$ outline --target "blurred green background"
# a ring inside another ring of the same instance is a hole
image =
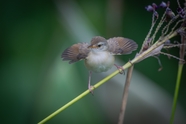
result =
[[[62,61],[60,57],[62,52],[71,45],[78,42],[90,42],[91,38],[98,35],[108,38],[116,36],[122,36],[132,39],[138,43],[140,48],[143,41],[151,25],[151,14],[144,9],[147,5],[155,2],[159,4],[160,0],[153,1],[119,0],[96,0],[92,1],[84,0],[55,0],[57,1],[44,0],[36,1],[10,0],[1,2],[0,6],[1,10],[1,63],[0,67],[1,73],[1,88],[0,93],[1,103],[0,110],[1,114],[0,119],[0,123],[7,124],[15,123],[18,124],[32,124],[37,123],[62,106],[87,89],[88,77],[88,72],[82,61],[71,65],[66,62]],[[130,88],[125,119],[126,124],[134,123],[139,124],[164,124],[169,122],[170,115],[174,91],[177,73],[178,60],[161,55],[160,58],[163,66],[163,70],[158,72],[159,65],[157,60],[151,57],[135,65],[135,70]],[[69,123],[88,123],[90,124],[117,123],[120,108],[123,89],[125,78],[123,75],[118,75],[107,83],[94,91],[94,97],[90,94],[73,105],[49,121],[48,124]],[[184,67],[180,90],[178,100],[178,105],[176,113],[175,123],[186,123],[186,78],[185,74],[186,70]],[[116,69],[113,66],[113,70],[102,74],[93,74],[92,84],[94,84]],[[134,58],[136,52],[130,55],[117,57],[118,63],[122,65],[130,59]],[[179,57],[178,47],[167,51]],[[171,7],[176,10],[176,2],[171,2]],[[175,40],[179,41],[179,37]]]

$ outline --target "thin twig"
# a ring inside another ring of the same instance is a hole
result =
[[[153,29],[156,23],[157,19],[154,20],[154,13],[152,16],[152,20],[151,27],[147,35],[148,36],[146,36],[140,51],[139,53],[141,53],[143,49],[143,47],[147,40],[149,39]]]
[[[118,124],[123,124],[125,111],[126,109],[127,100],[128,96],[128,91],[131,79],[132,75],[133,69],[134,66],[131,66],[128,70],[126,79],[123,93],[123,98],[121,108],[119,117]]]
[[[185,61],[185,60],[175,56],[167,53],[161,52],[159,53],[165,55],[166,55],[166,56],[174,58],[183,62]]]
[[[151,46],[154,42],[154,38],[155,40],[156,35],[161,27],[165,20],[166,11],[165,11],[157,27],[156,28],[156,29],[152,37]]]
[[[163,36],[167,34],[168,31],[171,24],[176,21],[176,20],[179,16],[179,14],[177,14],[174,18],[170,20],[166,26],[162,29],[162,34]],[[170,33],[172,33],[171,31]]]

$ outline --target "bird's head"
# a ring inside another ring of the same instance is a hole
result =
[[[97,36],[93,38],[92,37],[91,44],[91,45],[87,47],[94,51],[106,51],[108,48],[108,44],[106,39],[102,37],[98,36]]]

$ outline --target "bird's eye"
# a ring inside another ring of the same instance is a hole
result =
[[[98,46],[99,47],[101,47],[100,43]]]

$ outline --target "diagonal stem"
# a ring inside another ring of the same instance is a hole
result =
[[[51,114],[38,123],[39,124],[43,124],[54,117],[61,112],[76,102],[91,92],[90,91],[89,89],[85,91],[81,94],[66,104]],[[118,74],[121,70],[118,70],[114,72],[108,76],[97,83],[92,87],[92,91],[93,90],[97,88],[104,83],[110,79]],[[126,69],[132,65],[129,61],[128,63],[126,63],[123,67],[123,69]]]

